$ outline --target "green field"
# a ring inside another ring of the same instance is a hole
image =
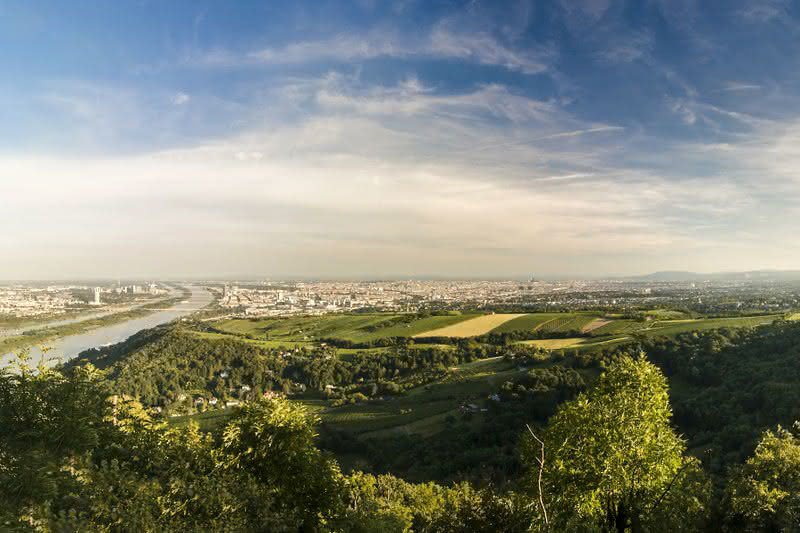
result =
[[[689,318],[679,312],[659,310],[646,313],[652,317],[684,317],[679,319],[653,319],[644,321],[622,318],[601,317],[598,313],[581,312],[573,313],[489,314],[468,313],[416,318],[409,315],[382,313],[358,314],[339,314],[283,318],[222,320],[213,324],[216,329],[222,332],[235,335],[265,347],[276,348],[316,343],[323,339],[338,339],[355,343],[370,343],[380,339],[396,337],[419,338],[442,336],[459,338],[483,335],[487,333],[537,332],[544,337],[559,337],[572,332],[584,332],[596,341],[581,341],[582,346],[597,344],[597,339],[604,341],[629,337],[635,334],[656,335],[675,335],[686,331],[733,327],[750,327],[773,322],[783,315],[771,315],[725,318]],[[351,351],[341,350],[341,355],[348,358],[357,354],[359,349]],[[225,336],[215,333],[202,333],[206,336]],[[557,349],[565,347],[561,341]]]
[[[657,309],[646,312],[645,315],[653,319],[662,320],[671,320],[691,318],[687,314],[681,311],[670,310],[664,309]]]
[[[607,348],[630,340],[635,333],[650,336],[672,336],[691,331],[703,331],[715,329],[753,327],[774,322],[783,316],[778,314],[748,317],[719,318],[639,321],[627,319],[613,320],[591,331],[589,337],[560,338],[523,341],[523,343],[553,350],[568,349],[586,350]],[[546,323],[538,329],[551,333],[566,332],[577,330],[576,326],[587,317],[572,318],[563,316]]]
[[[601,336],[626,334],[645,329],[651,324],[639,321],[624,319],[614,320],[606,324],[591,331],[592,336]]]
[[[731,328],[754,327],[760,325],[771,323],[778,319],[783,318],[783,315],[776,314],[751,317],[715,318],[704,319],[672,320],[658,321],[650,327],[642,331],[645,335],[652,336],[668,336],[698,330],[706,330],[724,328]]]
[[[238,337],[237,335],[236,340],[238,341],[256,345],[266,348],[281,348],[288,349],[296,347],[309,346],[313,344],[309,341],[302,341],[289,338],[282,340],[272,340],[245,338]],[[199,337],[213,340],[216,339],[229,339],[233,336],[223,333],[194,331],[192,333]]]
[[[311,412],[319,416],[324,425],[368,438],[376,438],[396,432],[430,435],[445,429],[445,417],[449,414],[458,413],[461,404],[473,401],[480,404],[487,395],[496,390],[497,386],[519,371],[513,364],[505,361],[500,356],[464,364],[451,368],[449,374],[442,381],[411,389],[406,395],[328,409],[324,400],[306,399],[291,400],[303,405]],[[202,430],[211,431],[222,427],[238,408],[229,408],[167,419],[171,425],[184,425],[195,420]]]
[[[360,341],[374,340],[378,338],[393,337],[411,337],[441,328],[455,325],[480,316],[475,314],[462,314],[464,315],[442,316],[434,316],[420,319],[407,324],[402,324],[380,329],[374,332],[354,336],[351,340]]]
[[[383,401],[375,401],[327,409],[320,413],[323,422],[338,429],[369,437],[377,437],[388,432],[413,432],[425,426],[425,434],[431,434],[444,428],[444,417],[451,412],[456,412],[461,404],[467,401],[479,402],[510,376],[519,371],[510,363],[497,357],[463,364],[452,368],[448,376],[442,381],[410,390],[406,395],[387,399]]]
[[[356,342],[368,342],[383,338],[398,337],[409,337],[440,328],[453,325],[481,315],[475,314],[454,314],[421,318],[406,322],[404,315],[375,313],[377,314],[330,315],[252,320],[246,319],[233,319],[214,323],[215,328],[225,332],[276,341],[289,340],[311,341],[322,338],[334,338]]]
[[[520,341],[521,344],[536,346],[549,350],[556,350],[578,348],[582,349],[597,348],[609,348],[616,344],[620,344],[629,340],[631,337],[622,336],[618,337],[612,337],[599,339],[590,337],[579,337],[552,339],[547,339]]]
[[[542,324],[536,330],[548,333],[568,333],[572,331],[581,331],[581,329],[598,318],[597,315],[564,313],[564,314]]]
[[[312,342],[325,338],[334,338],[359,343],[368,343],[382,338],[401,337],[449,337],[458,338],[480,336],[489,333],[505,333],[517,331],[538,331],[557,334],[573,331],[579,331],[598,318],[597,314],[581,313],[484,314],[472,313],[433,316],[408,320],[404,315],[380,313],[370,314],[308,316],[302,317],[255,319],[231,319],[215,323],[214,327],[223,332],[259,340],[267,340],[277,346],[305,342]],[[610,324],[602,327],[608,329]]]
[[[460,406],[471,401],[481,406],[487,395],[497,390],[498,386],[519,371],[513,363],[496,357],[453,366],[442,380],[407,391],[404,395],[330,408],[325,400],[296,399],[318,415],[325,426],[370,439],[400,434],[413,434],[427,437],[447,428],[446,417],[460,414]],[[632,340],[635,334],[673,336],[687,331],[756,326],[772,322],[784,315],[767,315],[750,317],[638,321],[629,319],[615,319],[592,331],[590,336],[518,341],[524,344],[537,346],[551,350],[574,350],[587,351],[609,349]],[[359,331],[365,324],[375,326],[393,315],[346,316],[314,317],[252,321],[238,320],[222,322],[220,329],[251,335],[256,331],[273,331],[287,336],[284,340],[240,339],[246,342],[267,346],[277,343],[297,343],[291,337],[301,331],[324,332],[328,335],[346,335],[350,338],[368,338],[379,331],[397,331],[397,324],[377,328],[368,335]],[[548,314],[525,314],[504,324],[506,329],[515,327],[509,324],[516,321],[518,327],[545,329],[552,333],[575,331],[597,319],[597,315],[585,313]],[[171,424],[187,423],[189,419],[197,420],[203,429],[213,429],[220,426],[230,415],[232,411],[212,411],[196,415],[170,419]],[[427,328],[438,323],[462,321],[475,315],[428,317],[402,326],[412,331]],[[379,353],[393,348],[380,347],[365,349],[338,349],[340,357],[350,359],[369,353]],[[409,348],[444,347],[454,349],[451,345],[411,344]],[[223,333],[196,333],[204,337],[225,338]]]

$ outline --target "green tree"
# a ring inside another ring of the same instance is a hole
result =
[[[705,507],[707,485],[697,460],[685,455],[685,443],[670,426],[671,412],[665,378],[657,368],[642,358],[623,357],[604,372],[593,389],[562,405],[551,420],[545,432],[544,447],[545,452],[542,499],[550,516],[550,525],[557,530],[638,531],[670,531],[690,529],[689,525],[698,519]],[[524,459],[531,469],[531,490],[538,493],[538,462],[542,448],[533,438],[523,441]]]
[[[768,431],[764,433],[752,457],[748,458],[745,464],[735,469],[726,491],[726,524],[731,531],[800,531],[800,438],[794,433],[778,426],[776,431]],[[795,429],[800,431],[800,426],[796,422]]]
[[[299,499],[294,507],[280,506],[274,495],[286,493],[287,478],[277,478],[273,487],[247,468],[227,468],[237,459],[221,449],[212,436],[200,433],[195,423],[183,428],[170,428],[162,422],[154,422],[137,402],[120,397],[109,397],[96,369],[78,367],[64,372],[43,367],[31,369],[24,357],[16,373],[0,371],[0,531],[296,531],[307,509],[307,501]],[[237,421],[244,426],[259,423],[246,417]],[[232,441],[230,445],[239,450],[244,446]]]
[[[252,474],[260,482],[270,488],[270,496],[274,501],[276,511],[295,514],[299,517],[300,525],[306,529],[314,529],[314,524],[324,524],[333,519],[342,507],[342,477],[337,463],[315,447],[317,417],[309,414],[303,406],[283,399],[268,399],[246,405],[224,430],[222,443],[223,463],[228,469],[243,469]]]
[[[0,368],[0,514],[7,516],[26,514],[42,503],[57,497],[61,486],[70,476],[60,468],[66,458],[85,454],[98,444],[100,437],[100,424],[108,408],[99,373],[92,367],[81,368],[64,375],[41,364],[36,368],[32,367],[26,354],[22,354],[14,372]]]

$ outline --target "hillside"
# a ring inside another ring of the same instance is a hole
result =
[[[100,463],[110,456],[131,476],[162,476],[148,490],[169,492],[154,499],[141,491],[140,499],[188,505],[172,484],[195,486],[171,470],[176,460],[191,467],[196,480],[224,472],[233,477],[208,482],[237,496],[250,471],[270,472],[247,486],[282,496],[267,508],[297,523],[316,523],[319,494],[307,494],[276,472],[304,473],[308,481],[331,483],[337,498],[363,498],[350,492],[361,480],[381,480],[423,499],[391,501],[406,516],[404,524],[439,520],[417,506],[435,491],[444,498],[464,498],[479,486],[492,486],[465,507],[481,512],[452,531],[472,531],[476,524],[503,524],[502,530],[525,531],[542,518],[531,505],[532,440],[530,434],[544,436],[547,450],[561,461],[545,475],[547,490],[596,492],[596,483],[624,481],[628,466],[646,460],[636,471],[659,481],[654,494],[634,496],[627,505],[646,505],[660,494],[669,494],[672,527],[692,521],[692,529],[717,530],[719,516],[732,532],[748,520],[732,493],[759,473],[746,469],[756,460],[765,460],[765,446],[799,447],[793,434],[780,429],[800,418],[799,322],[779,322],[760,326],[681,331],[665,328],[670,336],[639,336],[623,343],[581,350],[548,350],[521,342],[491,344],[504,336],[453,339],[446,344],[402,343],[365,349],[341,348],[311,341],[290,349],[244,335],[209,332],[205,323],[184,323],[143,332],[121,344],[90,352],[64,369],[66,373],[48,372],[39,377],[0,375],[0,416],[12,431],[0,433],[8,450],[29,449],[68,433],[73,442],[85,442]],[[578,514],[571,499],[550,501],[557,520],[568,525]],[[351,500],[325,507],[329,520],[348,521]],[[258,460],[245,459],[251,451],[286,437],[279,454],[267,449]],[[13,392],[21,387],[79,387],[76,392]],[[284,470],[276,463],[296,456],[285,451],[299,447],[303,459]],[[59,419],[64,426],[38,434],[29,429]],[[90,466],[83,483],[106,483]],[[98,421],[90,417],[121,405],[125,408]],[[209,524],[214,519],[192,514],[179,519]],[[557,317],[557,321],[598,320],[587,315]],[[92,360],[105,369],[102,375],[83,365]],[[57,461],[60,445],[41,452]],[[49,415],[18,414],[45,407]],[[261,523],[262,515],[247,515],[248,523]],[[434,528],[420,531],[450,531],[439,522]],[[556,468],[571,463],[563,478]],[[576,469],[595,477],[575,478]],[[12,429],[27,419],[25,432]],[[371,497],[392,498],[393,490]],[[585,520],[602,520],[602,514],[591,514]],[[668,460],[669,475],[658,474]],[[592,452],[588,454],[583,439],[590,439]],[[103,395],[123,395],[108,403]],[[95,448],[98,438],[111,443]],[[120,464],[118,455],[135,459]],[[569,341],[565,338],[525,342]]]
[[[652,321],[645,332],[634,335],[641,323],[623,319],[606,322],[595,329],[598,335],[507,342],[503,337],[486,336],[471,340],[454,338],[442,344],[412,341],[370,348],[338,348],[319,341],[291,340],[302,331],[325,331],[326,335],[357,337],[360,327],[374,327],[376,317],[358,317],[357,327],[349,317],[322,320],[317,317],[261,321],[227,321],[215,324],[211,333],[205,324],[155,329],[82,358],[106,369],[113,389],[159,409],[177,425],[196,418],[206,430],[223,425],[239,404],[267,393],[282,393],[314,410],[322,419],[322,446],[337,453],[344,465],[396,473],[413,480],[483,478],[505,483],[519,471],[515,448],[525,419],[543,424],[559,404],[595,378],[606,363],[624,353],[642,351],[663,368],[670,381],[678,426],[690,439],[690,446],[717,472],[751,452],[754,440],[762,429],[778,423],[788,424],[800,415],[791,405],[800,376],[779,370],[796,356],[790,349],[800,324],[784,323],[752,329],[774,317],[748,317],[717,319],[677,319]],[[599,320],[592,315],[568,314],[553,316],[524,315],[504,322],[506,329],[513,321],[530,330],[552,323],[554,332]],[[735,426],[741,422],[740,401],[757,406],[745,432]],[[759,367],[768,373],[756,387],[740,381]],[[576,371],[578,387],[563,388],[561,370]],[[453,456],[449,443],[459,441],[470,453],[461,458]],[[260,339],[266,330],[286,340]],[[778,351],[775,339],[783,339],[787,349]],[[409,334],[420,329],[412,320]],[[722,416],[718,411],[733,400]],[[394,331],[396,323],[383,326]]]
[[[471,338],[492,343],[542,339],[591,338],[592,343],[606,343],[621,340],[628,340],[635,335],[671,335],[686,331],[696,331],[726,327],[749,327],[772,322],[784,316],[779,314],[714,318],[692,317],[676,311],[654,310],[643,313],[636,319],[590,312],[534,313],[499,313],[495,314],[459,313],[428,315],[378,313],[338,314],[258,319],[230,319],[206,324],[205,332],[230,335],[261,342],[266,346],[289,347],[323,343],[333,344],[341,348],[364,348],[383,347],[406,343],[411,339],[419,343],[451,343],[460,338]]]

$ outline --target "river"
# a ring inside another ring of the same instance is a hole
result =
[[[159,300],[133,304],[112,306],[100,311],[78,314],[80,315],[64,319],[55,319],[43,322],[38,322],[11,329],[0,329],[0,337],[8,337],[22,335],[24,332],[57,327],[76,323],[88,320],[125,312],[141,308],[158,305],[162,300],[174,298],[180,295],[181,291],[173,288],[167,296]]]
[[[63,337],[46,343],[50,349],[47,354],[47,359],[58,359],[65,361],[76,356],[85,350],[121,342],[139,331],[157,326],[189,314],[205,307],[212,301],[213,297],[211,293],[203,287],[195,286],[188,286],[191,293],[188,299],[166,310],[158,311],[146,316],[129,320],[123,322],[100,327],[83,333]],[[14,357],[13,352],[0,357],[0,367],[6,366]],[[42,354],[41,350],[37,347],[31,347],[30,352],[34,362],[38,361]]]

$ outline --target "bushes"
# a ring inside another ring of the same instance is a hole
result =
[[[110,401],[98,386],[98,374],[90,367],[63,374],[53,371],[15,375],[0,374],[0,502],[0,525],[3,530],[38,531],[408,531],[445,531],[488,530],[494,515],[458,503],[479,501],[468,485],[448,489],[434,484],[414,485],[390,476],[342,475],[335,461],[315,447],[315,418],[298,405],[281,399],[263,400],[246,405],[226,426],[221,441],[199,432],[196,425],[172,429],[150,418],[138,403],[117,397]],[[76,405],[92,406],[83,417],[73,420]],[[497,496],[486,494],[487,501],[495,501]]]

